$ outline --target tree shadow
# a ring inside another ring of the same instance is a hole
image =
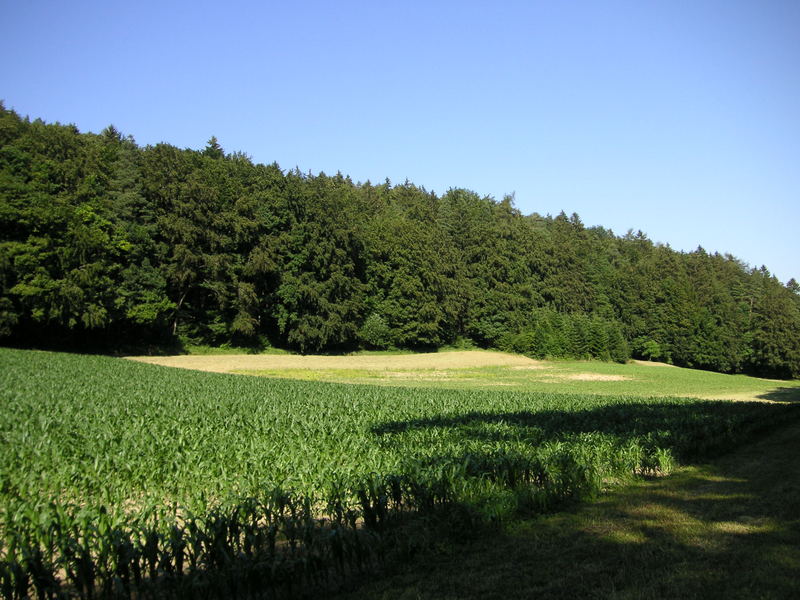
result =
[[[768,400],[775,402],[796,403],[800,403],[800,386],[796,387],[779,387],[755,396],[758,398]]]
[[[513,522],[504,530],[482,535],[476,541],[448,547],[359,590],[354,596],[361,598],[570,598],[794,598],[800,597],[800,461],[800,422],[793,420],[757,442],[744,446],[709,465],[686,468],[671,477],[651,479],[613,490],[594,502],[563,512]]]
[[[596,433],[616,436],[623,439],[646,436],[657,436],[660,442],[674,451],[683,460],[711,456],[718,452],[726,450],[750,436],[773,426],[791,414],[798,415],[794,405],[787,400],[782,404],[758,402],[730,402],[691,400],[666,400],[649,403],[628,402],[573,411],[555,410],[503,412],[477,412],[455,415],[437,415],[432,417],[388,422],[373,427],[372,431],[384,445],[405,445],[404,434],[432,432],[445,436],[450,440],[496,442],[512,441],[538,444],[575,435]]]

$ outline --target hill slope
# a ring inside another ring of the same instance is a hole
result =
[[[347,177],[284,172],[279,166],[254,164],[242,154],[226,154],[215,144],[201,151],[182,150],[165,143],[143,149],[111,127],[98,134],[82,134],[74,127],[26,120],[0,106],[0,339],[3,343],[52,348],[111,351],[198,342],[213,345],[275,346],[310,353],[370,348],[434,348],[468,338],[477,345],[543,357],[597,358],[622,361],[631,356],[718,371],[788,378],[800,375],[800,288],[794,280],[782,285],[766,268],[752,269],[731,256],[697,250],[686,254],[653,243],[642,233],[619,236],[601,227],[586,228],[577,215],[522,215],[509,199],[482,198],[466,189],[452,189],[440,196],[408,183],[354,183]]]

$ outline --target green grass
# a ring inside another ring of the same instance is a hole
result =
[[[705,398],[757,399],[800,399],[800,381],[780,381],[760,379],[743,375],[729,375],[689,369],[635,364],[621,364],[596,361],[541,361],[535,368],[503,367],[398,370],[336,369],[313,370],[307,369],[283,369],[238,371],[245,374],[276,378],[363,384],[399,387],[419,387],[445,389],[502,390],[543,393],[586,394],[616,396],[683,396]],[[592,380],[591,375],[603,378]]]

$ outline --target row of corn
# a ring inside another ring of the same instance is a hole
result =
[[[609,470],[608,456],[579,447],[554,444],[522,454],[468,455],[456,461],[440,461],[404,474],[373,475],[353,485],[333,485],[325,499],[273,490],[259,498],[245,498],[232,505],[218,507],[201,516],[174,510],[171,515],[146,513],[124,522],[105,510],[91,511],[79,506],[50,506],[18,512],[4,524],[4,546],[0,551],[0,588],[4,598],[278,598],[317,589],[329,589],[355,573],[377,566],[391,550],[386,533],[411,517],[453,514],[456,506],[467,519],[485,519],[475,499],[483,491],[508,491],[525,500],[524,507],[544,510],[566,498],[581,497],[597,492]],[[649,449],[632,443],[617,449],[615,471],[639,472],[646,468],[656,468]],[[496,502],[499,495],[488,493],[483,499]]]

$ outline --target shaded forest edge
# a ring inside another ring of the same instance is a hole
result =
[[[305,353],[350,351],[359,348],[433,348],[463,342],[541,357],[589,357],[622,361],[632,357],[724,372],[787,378],[800,376],[800,287],[794,279],[783,285],[764,268],[754,269],[729,255],[675,251],[632,231],[621,237],[602,227],[585,228],[577,215],[522,215],[509,196],[499,201],[454,187],[441,196],[412,184],[355,183],[345,176],[284,171],[276,164],[255,164],[243,153],[225,153],[213,137],[201,152],[163,144],[141,147],[111,126],[99,134],[80,133],[75,126],[32,121],[0,107],[0,344],[107,352],[176,350],[186,343],[261,348],[273,345]]]

